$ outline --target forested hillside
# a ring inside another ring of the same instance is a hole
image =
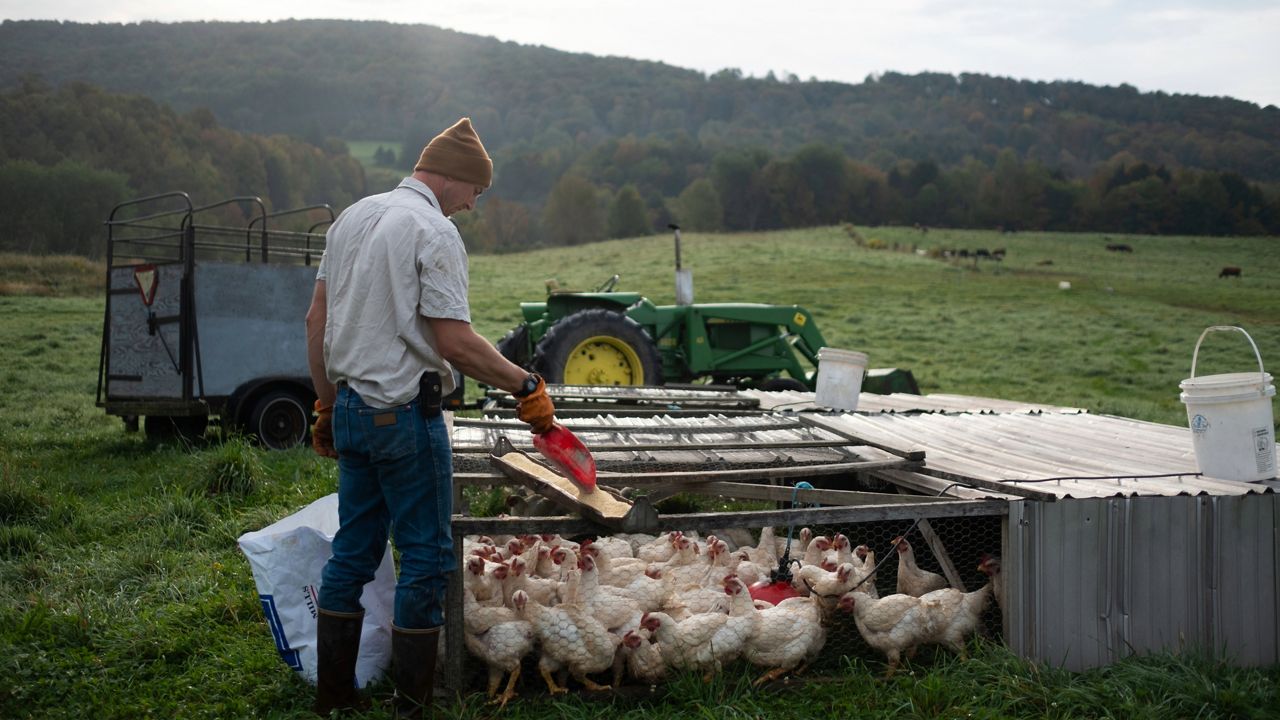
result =
[[[220,126],[208,110],[198,110],[182,115],[145,97],[109,94],[83,83],[70,83],[58,89],[33,81],[0,95],[0,218],[0,250],[100,255],[104,250],[102,223],[113,206],[124,199],[174,190],[186,190],[197,204],[206,204],[238,195],[260,195],[275,211],[324,201],[342,208],[364,192],[364,175],[360,166],[337,141],[320,148],[286,135],[264,136],[240,133]]]
[[[745,77],[731,69],[708,75],[656,63],[573,54],[421,26],[342,21],[93,25],[32,21],[0,24],[0,88],[17,88],[36,73],[53,85],[82,80],[112,92],[143,94],[180,112],[247,133],[288,133],[337,156],[341,149],[331,138],[385,142],[371,188],[385,186],[412,164],[425,140],[464,114],[471,116],[496,160],[495,186],[476,213],[462,220],[477,250],[579,242],[649,232],[673,220],[697,229],[761,229],[847,222],[1160,233],[1251,234],[1280,232],[1280,202],[1269,188],[1280,182],[1280,109],[1223,98],[1184,96],[1065,82],[1034,82],[978,75],[888,74],[857,84]],[[261,172],[246,175],[242,186],[275,196]],[[139,174],[103,160],[94,169],[127,174],[136,188]],[[288,182],[317,185],[327,180],[290,176]],[[17,158],[4,134],[4,159]]]

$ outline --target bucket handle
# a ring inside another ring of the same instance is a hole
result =
[[[1261,357],[1257,347],[1251,337],[1243,328],[1236,326],[1210,326],[1204,330],[1197,341],[1193,355],[1193,362],[1191,370],[1191,378],[1195,378],[1195,373],[1199,350],[1202,342],[1210,332],[1219,331],[1237,331],[1243,334],[1249,342],[1252,347],[1258,362],[1260,375],[1261,379],[1265,380],[1265,374]]]

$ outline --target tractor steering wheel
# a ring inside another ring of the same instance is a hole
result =
[[[595,292],[611,292],[620,278],[619,274],[614,274],[600,286],[596,290]]]

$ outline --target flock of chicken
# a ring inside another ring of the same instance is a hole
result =
[[[929,643],[944,645],[963,655],[965,638],[975,631],[992,593],[1000,602],[999,560],[985,555],[979,568],[991,581],[969,594],[949,587],[941,576],[917,567],[911,546],[903,537],[894,540],[898,554],[897,594],[879,598],[875,585],[876,555],[865,545],[853,547],[845,535],[814,537],[806,527],[793,547],[793,587],[801,594],[773,604],[751,598],[750,586],[769,582],[787,543],[766,526],[756,542],[746,530],[701,538],[675,531],[660,535],[616,535],[578,544],[554,535],[530,535],[505,538],[469,537],[464,540],[464,624],[466,648],[489,667],[488,694],[503,706],[514,696],[523,657],[539,649],[538,669],[552,695],[565,692],[566,673],[591,690],[609,689],[589,677],[611,669],[614,686],[627,674],[644,684],[658,684],[670,669],[693,671],[708,677],[738,658],[768,670],[756,684],[774,679],[812,662],[827,640],[824,622],[835,611],[850,612],[866,643],[887,655],[891,676],[903,654]],[[499,694],[503,674],[510,674],[504,690]]]

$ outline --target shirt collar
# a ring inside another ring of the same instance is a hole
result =
[[[431,205],[438,210],[441,210],[439,202],[432,190],[424,183],[411,176],[404,178],[396,188],[406,188],[415,191],[424,196]]]

